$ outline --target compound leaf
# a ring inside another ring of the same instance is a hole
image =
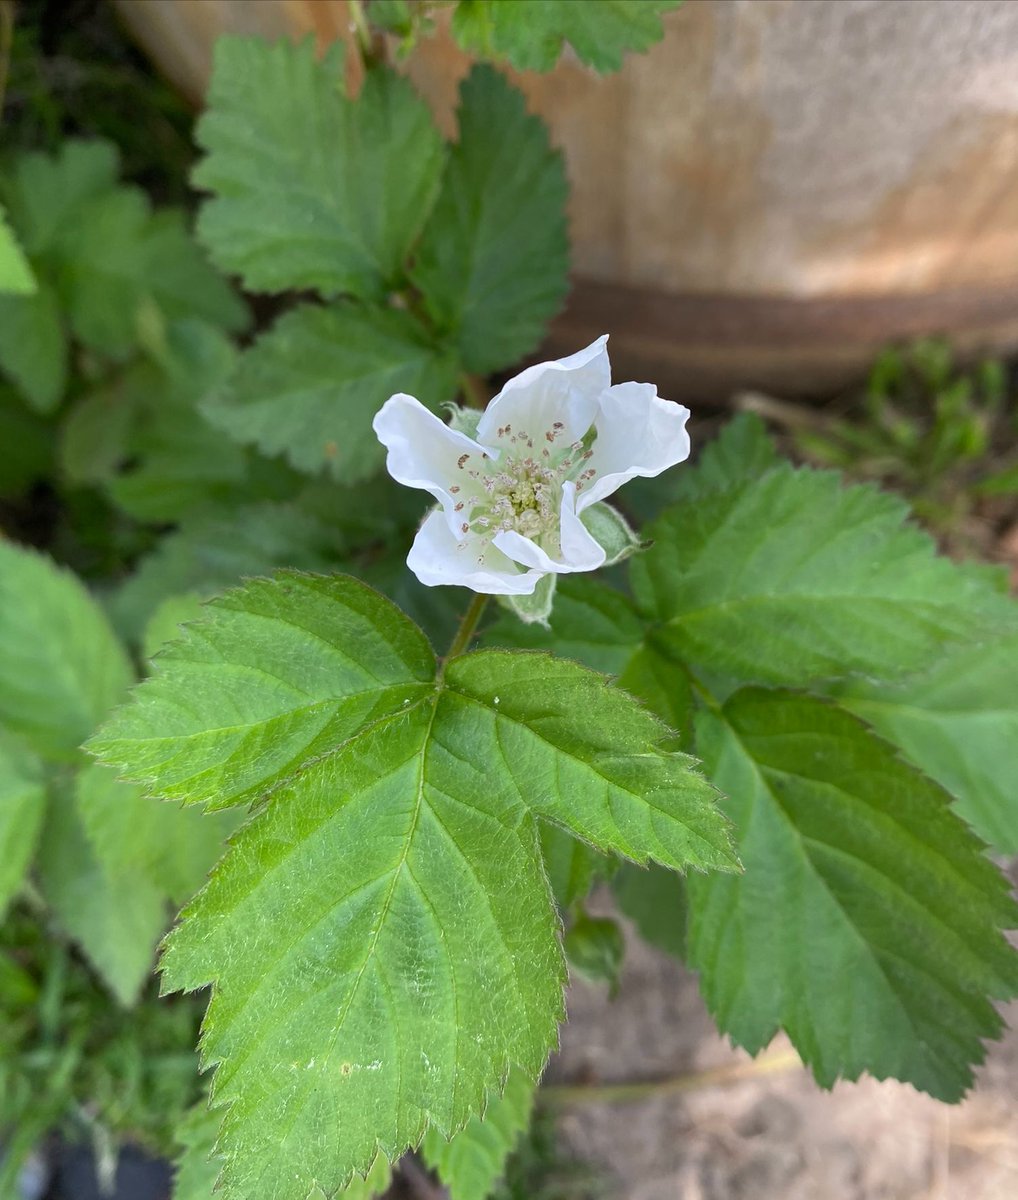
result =
[[[25,737],[40,754],[61,758],[71,755],[125,693],[134,674],[101,609],[75,577],[38,553],[0,540],[0,723]]]
[[[129,867],[123,870],[108,870],[97,856],[85,832],[76,794],[60,790],[51,799],[38,856],[38,870],[42,891],[65,932],[76,941],[119,1002],[126,1008],[133,1004],[154,964],[156,946],[166,927],[169,913],[164,892],[141,868]]]
[[[1018,956],[998,931],[1018,918],[1004,879],[951,808],[948,794],[905,762],[859,720],[826,701],[797,693],[748,688],[734,694],[719,713],[702,712],[697,745],[712,778],[728,795],[727,808],[738,829],[744,876],[689,877],[689,962],[700,971],[704,996],[721,1029],[755,1053],[782,1027],[823,1086],[863,1073],[902,1079],[946,1101],[958,1100],[972,1081],[972,1065],[983,1060],[982,1039],[998,1036],[1003,1024],[990,999],[1012,996],[1018,986]]]
[[[658,627],[652,635],[682,659],[745,681],[794,685],[858,674],[887,678],[924,669],[952,642],[980,642],[1008,624],[1014,612],[984,569],[958,566],[936,555],[931,538],[904,523],[908,511],[902,501],[867,486],[844,486],[836,473],[796,470],[783,464],[758,480],[724,490],[694,490],[647,530],[655,545],[632,561],[631,576],[638,603]]]
[[[434,654],[419,630],[392,606],[380,604],[377,592],[349,577],[330,578],[283,571],[272,580],[256,580],[209,603],[209,620],[192,625],[184,639],[168,646],[153,662],[154,674],[135,692],[135,701],[119,711],[89,743],[89,749],[126,770],[131,778],[152,781],[157,795],[220,808],[256,799],[324,750],[335,747],[366,724],[414,704],[432,687]]]
[[[7,222],[6,215],[2,205],[0,205],[0,293],[25,295],[34,293],[37,288],[37,283],[29,263],[17,239]]]
[[[57,296],[50,285],[40,279],[36,292],[30,295],[0,295],[0,368],[17,387],[30,406],[38,412],[47,413],[56,408],[62,399],[66,383],[68,347]]]
[[[440,328],[454,338],[466,368],[483,375],[516,362],[539,344],[549,320],[560,307],[567,289],[568,247],[565,210],[567,186],[562,156],[550,147],[546,128],[538,118],[527,114],[523,96],[491,67],[476,66],[462,84],[459,114],[460,140],[451,152],[436,207],[418,248],[412,277],[423,293],[428,312]]]
[[[484,633],[485,644],[518,648],[553,650],[561,656],[574,659],[584,665],[607,674],[619,675],[642,641],[644,626],[628,597],[592,577],[566,575],[558,583],[548,629],[536,624],[527,625],[505,614]]]
[[[467,50],[504,56],[519,70],[550,71],[555,65],[567,41],[581,61],[603,74],[620,69],[625,52],[646,50],[663,38],[661,15],[678,7],[680,0],[558,0],[461,0],[453,17],[452,28],[457,41]]]
[[[534,817],[553,822],[603,850],[671,866],[732,869],[736,863],[711,790],[686,757],[661,749],[662,727],[625,694],[584,668],[543,655],[485,651],[453,659],[439,675],[425,638],[392,604],[354,580],[283,573],[272,581],[259,580],[217,601],[154,661],[158,671],[90,745],[157,793],[220,807],[267,795],[168,940],[163,964],[168,988],[214,987],[202,1041],[206,1064],[217,1065],[212,1101],[226,1109],[221,1144],[224,1196],[305,1196],[316,1185],[328,1194],[371,1167],[379,1148],[392,1161],[432,1126],[444,1137],[457,1132],[503,1084],[511,1065],[532,1081],[544,1063],[562,1013],[563,960]]]
[[[1014,785],[1018,743],[1018,634],[1013,633],[982,646],[947,653],[925,674],[892,684],[872,680],[853,680],[838,689],[839,701],[905,752],[908,758],[956,798],[956,809],[979,835],[1004,854],[1018,853],[1018,794]]]
[[[0,739],[0,921],[9,902],[21,885],[34,853],[46,810],[46,787],[41,765],[36,757],[13,737],[4,734]]]
[[[447,1141],[434,1130],[428,1130],[420,1151],[428,1166],[435,1170],[453,1200],[480,1200],[488,1195],[503,1173],[506,1162],[521,1134],[529,1125],[534,1099],[534,1083],[521,1072],[512,1071],[507,1081],[504,1093],[490,1095],[483,1117],[474,1115],[463,1130]]]
[[[359,98],[352,102],[344,95],[341,43],[318,62],[310,39],[297,46],[282,40],[273,46],[254,38],[223,37],[217,42],[207,111],[197,126],[196,138],[207,154],[194,173],[194,182],[214,195],[202,208],[197,229],[219,267],[241,275],[250,291],[277,291],[313,288],[328,296],[346,292],[378,300],[399,281],[402,264],[435,198],[444,150],[427,108],[406,80],[387,70],[370,70]]]
[[[336,478],[351,482],[368,477],[381,466],[385,452],[371,428],[372,417],[393,392],[409,392],[433,408],[455,395],[456,361],[435,345],[419,322],[407,312],[342,303],[329,307],[306,305],[287,313],[241,357],[238,370],[222,393],[204,406],[212,422],[243,444],[255,444],[267,455],[283,454],[299,470],[313,474],[327,467]]]

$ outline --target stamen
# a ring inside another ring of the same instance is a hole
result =
[[[464,465],[469,459],[470,455],[465,453],[458,458],[457,465],[459,469],[463,469]]]

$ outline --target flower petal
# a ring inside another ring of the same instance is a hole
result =
[[[587,530],[576,514],[574,483],[566,482],[563,486],[560,520],[561,559],[556,561],[531,539],[513,531],[500,532],[493,538],[493,544],[516,562],[544,573],[565,573],[594,570],[605,563],[606,552]]]
[[[435,509],[426,517],[418,532],[406,562],[419,581],[427,586],[459,585],[484,594],[532,595],[542,573],[534,570],[523,572],[501,551],[473,535],[463,541],[458,541],[440,511]]]
[[[588,464],[597,474],[583,486],[577,501],[577,510],[581,511],[611,494],[633,477],[652,477],[689,457],[690,441],[685,425],[690,414],[687,407],[659,398],[654,385],[628,382],[610,387],[601,397],[600,411],[595,420],[597,435]]]
[[[405,394],[395,394],[383,405],[373,420],[373,429],[388,451],[386,464],[389,474],[401,484],[427,491],[442,504],[450,531],[456,534],[461,519],[453,510],[458,500],[483,494],[483,489],[468,475],[469,459],[479,460],[485,453],[497,458],[497,452],[490,452],[469,437],[451,428],[414,398]],[[450,490],[455,485],[460,493],[454,496]]]
[[[560,445],[566,445],[583,437],[593,423],[598,409],[598,400],[610,385],[610,367],[604,335],[582,351],[562,359],[534,365],[509,380],[498,395],[490,402],[478,425],[477,436],[479,441],[490,446],[499,446],[498,429],[506,426],[525,431],[533,438],[543,438],[557,422],[561,422]]]

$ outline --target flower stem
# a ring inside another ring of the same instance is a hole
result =
[[[442,664],[443,670],[446,663],[464,652],[468,647],[487,604],[489,598],[487,594],[477,593],[473,598],[460,624]]]

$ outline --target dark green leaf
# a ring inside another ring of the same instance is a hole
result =
[[[538,118],[527,114],[523,96],[492,68],[476,66],[462,85],[459,115],[460,139],[449,158],[439,199],[417,251],[413,279],[422,291],[427,309],[440,328],[453,336],[466,369],[483,375],[515,363],[538,345],[552,316],[559,310],[567,289],[568,253],[565,210],[567,186],[561,155],[550,147],[546,128]]]

